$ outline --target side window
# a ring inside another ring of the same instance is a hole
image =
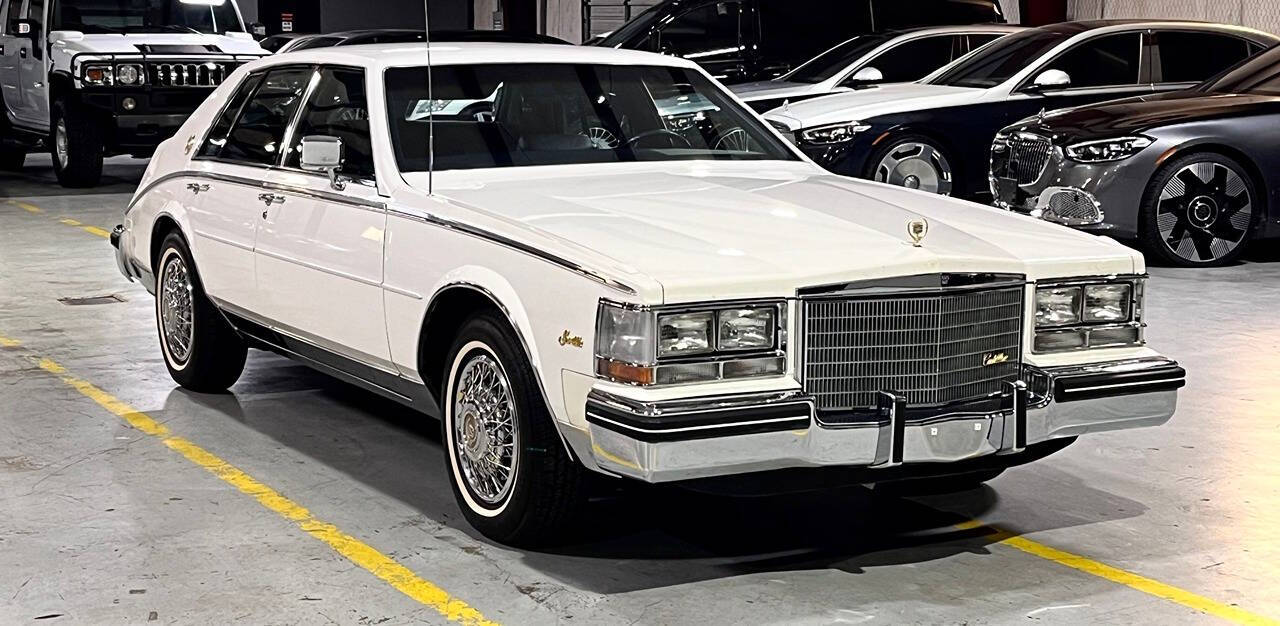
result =
[[[1064,53],[1043,69],[1057,69],[1065,72],[1071,77],[1071,88],[1094,87],[1138,84],[1142,42],[1140,33],[1124,33],[1100,37],[1080,44]]]
[[[742,3],[736,0],[709,3],[684,13],[658,31],[658,51],[691,58],[701,61],[741,55],[740,42],[745,19]]]
[[[345,174],[357,178],[373,178],[374,172],[367,99],[363,71],[352,69],[326,68],[321,70],[321,78],[306,106],[291,140],[292,146],[286,158],[286,166],[299,167],[301,139],[313,135],[335,136],[342,140],[345,160],[342,170]]]
[[[1161,71],[1160,82],[1199,82],[1207,79],[1250,56],[1249,43],[1233,36],[1200,32],[1159,32],[1157,42]]]
[[[29,0],[29,2],[26,13],[27,19],[35,21],[43,25],[45,21],[44,16],[45,0]]]
[[[22,19],[22,13],[23,5],[25,0],[8,0],[7,11],[5,17],[4,32],[11,35],[16,35],[14,24],[17,20]]]
[[[227,102],[226,106],[210,130],[199,152],[198,157],[214,158],[219,156],[223,147],[226,143],[227,136],[245,103],[261,81],[263,74],[259,73],[251,75],[243,81],[239,87]]]
[[[248,164],[272,165],[277,162],[285,132],[300,105],[314,71],[311,67],[273,70],[265,76],[256,92],[245,105],[218,156],[223,159],[244,162]]]
[[[877,69],[884,75],[884,82],[904,82],[918,79],[949,63],[953,57],[953,47],[958,36],[946,35],[919,39],[907,42],[890,49],[873,59],[868,65]]]

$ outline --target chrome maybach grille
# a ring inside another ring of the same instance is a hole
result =
[[[803,368],[805,390],[813,395],[821,412],[864,411],[875,406],[882,390],[905,395],[909,406],[938,406],[979,399],[1003,393],[1020,376],[1024,297],[1022,285],[947,293],[877,295],[868,297],[801,300],[804,331]]]
[[[1014,179],[1021,185],[1031,184],[1038,180],[1045,168],[1052,150],[1052,144],[1049,138],[1029,133],[1019,132],[1003,138],[1008,148],[1004,175]]]
[[[161,87],[215,87],[221,84],[235,68],[234,64],[222,62],[179,62],[165,63],[151,63],[149,67],[151,85]]]

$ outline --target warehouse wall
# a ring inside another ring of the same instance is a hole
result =
[[[364,28],[423,28],[423,0],[366,0],[362,2],[350,0],[322,0],[321,5],[322,30],[334,31]],[[469,29],[471,0],[428,0],[431,9],[432,29]],[[238,0],[243,15],[247,24],[260,20],[257,0]]]
[[[1275,0],[1068,0],[1068,19],[1127,18],[1151,18],[1192,19],[1241,25],[1280,34],[1280,3]]]

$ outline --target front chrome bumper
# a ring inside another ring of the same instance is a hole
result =
[[[990,413],[955,413],[918,420],[908,419],[902,405],[891,397],[882,403],[881,421],[836,428],[822,426],[816,419],[813,402],[800,391],[717,397],[655,403],[639,403],[595,389],[588,395],[586,411],[592,455],[599,468],[649,482],[666,482],[796,467],[845,466],[888,468],[902,465],[952,463],[992,455],[1015,455],[1035,444],[1082,434],[1163,424],[1175,413],[1177,390],[1185,384],[1185,371],[1169,359],[1153,358],[1066,368],[1041,369],[1028,366],[1026,380],[1013,391],[1013,407]]]

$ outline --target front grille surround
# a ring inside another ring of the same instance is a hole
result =
[[[797,369],[806,392],[814,397],[818,412],[831,418],[828,422],[874,417],[879,394],[888,390],[905,396],[910,410],[933,410],[1000,397],[1021,375],[1027,282],[1023,281],[954,289],[916,290],[859,294],[857,290],[834,296],[800,299],[801,347]]]
[[[1048,165],[1053,149],[1052,139],[1045,136],[1027,132],[1018,132],[1007,135],[1003,135],[997,138],[997,143],[1002,144],[1004,148],[1001,152],[1003,160],[997,163],[994,174],[1015,179],[1019,185],[1028,185],[1038,181]]]
[[[237,67],[236,63],[224,61],[183,61],[161,62],[154,61],[147,64],[147,77],[150,84],[155,87],[199,87],[210,88],[219,86]]]

